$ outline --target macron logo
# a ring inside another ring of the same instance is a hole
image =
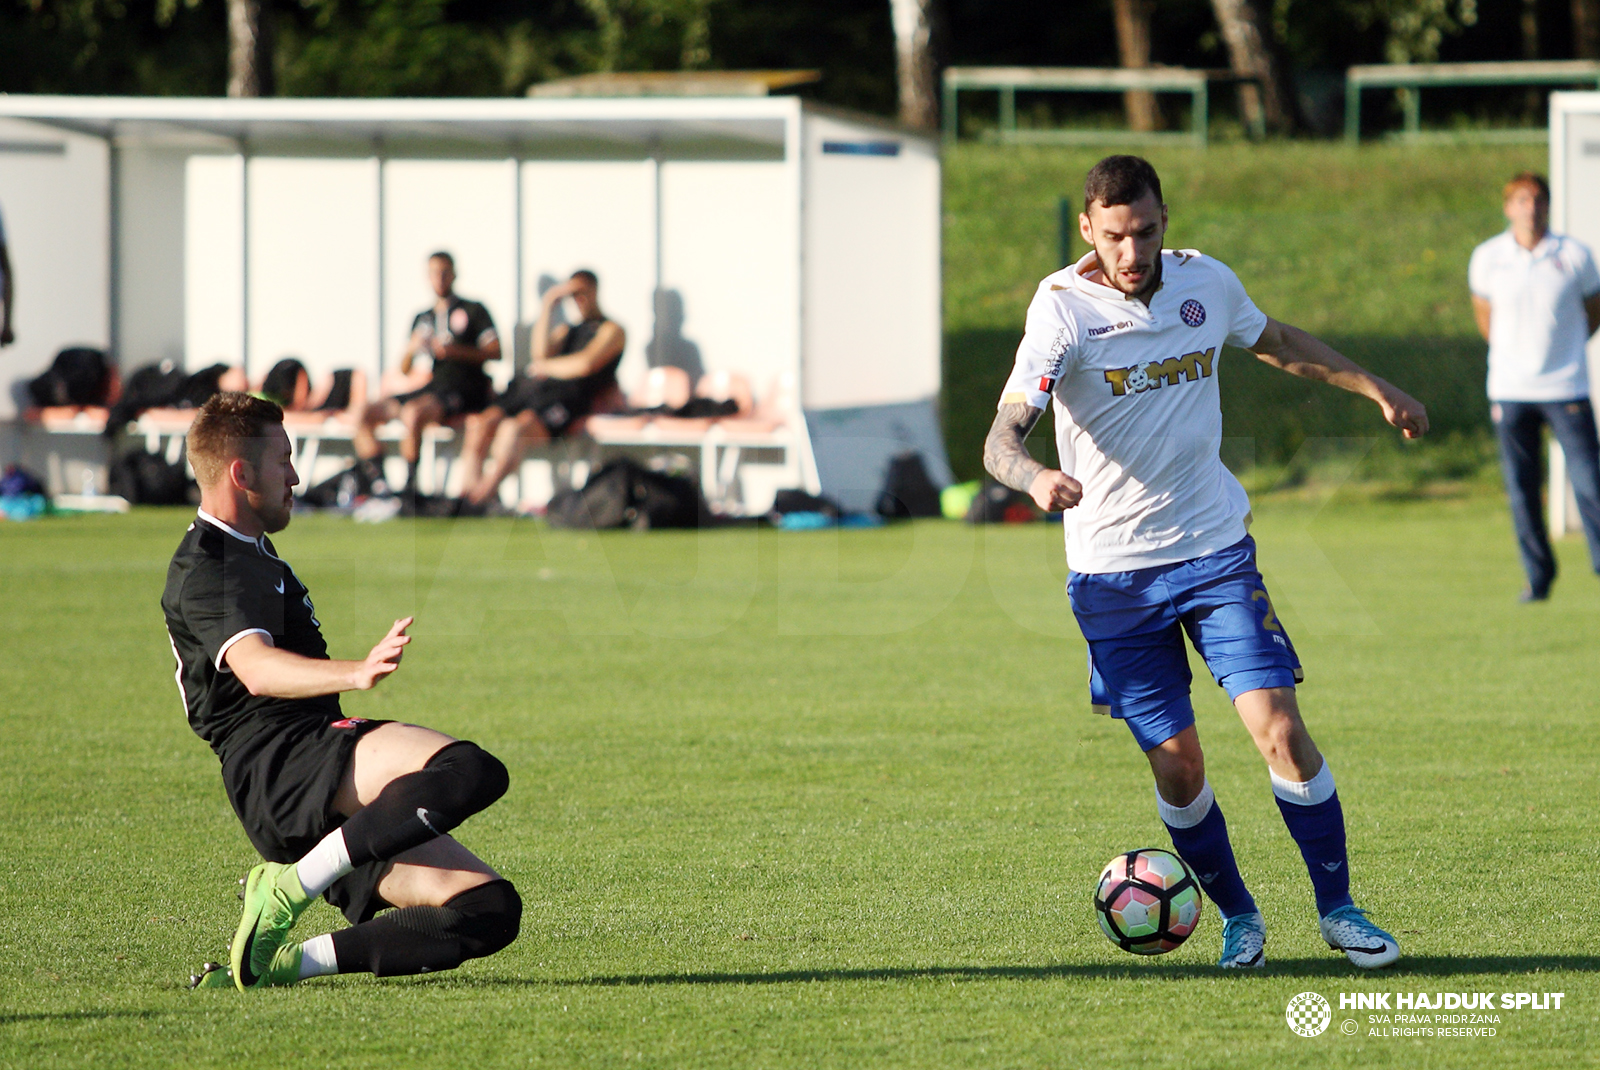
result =
[[[1087,336],[1091,338],[1096,338],[1117,331],[1132,328],[1134,325],[1132,321],[1122,321],[1117,323],[1102,327],[1092,328],[1087,331]]]

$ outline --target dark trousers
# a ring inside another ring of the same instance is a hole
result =
[[[1541,507],[1541,493],[1544,480],[1541,429],[1547,423],[1564,452],[1595,572],[1600,573],[1600,446],[1593,410],[1588,399],[1562,402],[1495,402],[1499,414],[1495,421],[1501,464],[1523,565],[1532,593],[1541,596],[1547,593],[1557,571]],[[1564,488],[1551,488],[1551,494],[1564,493]]]

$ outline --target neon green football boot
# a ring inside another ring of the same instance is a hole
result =
[[[300,949],[298,943],[288,945],[288,934],[311,901],[299,882],[293,866],[268,862],[254,868],[245,883],[243,914],[230,949],[230,962],[234,983],[241,991],[278,984],[291,984],[298,980]],[[286,962],[282,961],[286,956],[293,959],[293,973],[289,974]]]

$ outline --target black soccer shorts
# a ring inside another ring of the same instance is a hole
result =
[[[266,711],[251,718],[258,723],[242,726],[231,734],[221,756],[224,787],[250,841],[266,861],[294,863],[346,819],[333,810],[333,802],[360,736],[390,721],[346,718],[330,722],[322,712]],[[370,919],[376,912],[389,906],[378,894],[377,885],[389,865],[385,860],[362,865],[333,884],[323,896],[353,924]]]

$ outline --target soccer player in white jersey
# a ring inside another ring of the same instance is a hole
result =
[[[1178,852],[1195,871],[1224,919],[1222,968],[1264,966],[1265,923],[1242,879],[1205,768],[1191,703],[1185,632],[1232,701],[1266,761],[1281,814],[1309,869],[1324,940],[1360,968],[1387,966],[1399,957],[1398,943],[1355,906],[1350,895],[1344,820],[1332,773],[1301,719],[1295,697],[1300,665],[1256,568],[1247,494],[1220,461],[1221,417],[1217,378],[1224,344],[1244,347],[1274,367],[1366,396],[1409,438],[1428,430],[1424,406],[1302,331],[1259,312],[1231,269],[1195,251],[1162,249],[1168,215],[1154,167],[1137,156],[1111,156],[1088,174],[1080,230],[1094,251],[1042,281],[1028,310],[1025,334],[985,446],[985,466],[1003,484],[1030,494],[1043,509],[1064,512],[1071,606],[1090,647],[1090,689],[1095,706],[1126,722],[1154,771],[1158,810]],[[1028,455],[1024,440],[1052,401],[1061,469],[1051,470]]]

